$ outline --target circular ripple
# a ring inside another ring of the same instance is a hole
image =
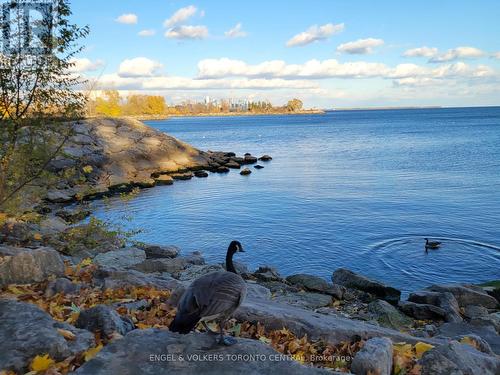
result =
[[[460,238],[427,236],[442,243],[439,249],[425,251],[425,235],[408,235],[395,238],[387,239],[377,242],[370,246],[365,255],[370,257],[373,266],[372,275],[384,280],[390,285],[398,287],[405,293],[433,284],[440,284],[453,282],[458,283],[476,283],[500,278],[500,247],[495,245],[469,239]]]

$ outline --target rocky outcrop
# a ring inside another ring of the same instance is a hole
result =
[[[106,252],[99,254],[94,258],[94,262],[99,265],[105,268],[112,268],[121,269],[130,268],[141,263],[146,260],[146,254],[144,250],[133,247],[128,247],[130,248],[125,248]]]
[[[396,305],[400,298],[401,292],[393,287],[387,286],[379,282],[353,272],[347,269],[341,268],[335,271],[332,276],[332,280],[333,284],[337,284],[349,288],[357,289],[374,295],[381,299]]]
[[[460,314],[460,308],[456,299],[453,294],[448,292],[426,291],[418,291],[420,292],[410,293],[408,300],[409,302],[413,302],[417,304],[424,304],[436,306],[440,308],[445,311],[445,320],[451,322],[459,322],[463,320]],[[424,310],[424,307],[421,307],[420,310]],[[433,311],[437,313],[437,310]]]
[[[105,289],[115,289],[140,286],[148,286],[160,289],[165,289],[172,290],[178,287],[180,283],[169,275],[164,274],[160,275],[145,274],[141,272],[131,269],[123,270],[119,270],[112,268],[99,268],[94,275],[94,284]]]
[[[377,374],[380,375],[390,375],[392,370],[393,356],[393,346],[391,340],[384,338],[372,338],[366,342],[364,346],[355,356],[351,366],[351,370],[354,374],[359,375]]]
[[[412,317],[416,319],[423,320],[444,321],[447,315],[445,310],[437,306],[432,305],[428,304],[418,304],[413,302],[407,301],[400,301],[398,305],[401,311],[407,315]]]
[[[338,285],[333,284],[329,284],[327,281],[320,277],[306,274],[294,274],[296,275],[291,275],[286,278],[286,281],[294,285],[305,288],[306,290],[328,294],[338,299],[342,299],[344,291],[344,288]]]
[[[141,244],[137,246],[137,247],[145,251],[146,257],[147,259],[170,258],[175,258],[179,254],[180,250],[177,246],[165,246],[153,244]]]
[[[35,249],[22,248],[6,246],[0,247],[0,287],[10,284],[19,284],[43,281],[50,276],[62,276],[64,273],[64,264],[58,252],[51,248],[47,247],[42,247]]]
[[[377,300],[372,302],[368,306],[368,310],[374,317],[377,322],[382,326],[398,330],[400,330],[408,326],[412,323],[412,320],[407,317],[397,310],[394,306],[383,300]]]
[[[422,375],[447,375],[454,374],[473,375],[477,374],[488,375],[496,375],[500,373],[500,358],[491,356],[481,352],[469,345],[461,344],[456,341],[451,341],[450,343],[437,347],[426,352],[420,361]]]
[[[169,373],[192,375],[198,374],[221,375],[239,373],[253,375],[298,374],[332,374],[329,371],[301,365],[297,362],[275,351],[269,346],[257,340],[239,339],[237,344],[232,346],[215,346],[213,336],[197,333],[182,335],[164,330],[154,329],[132,331],[122,339],[114,341],[99,352],[97,356],[78,369],[74,374],[83,375],[106,375],[111,374],[134,375],[138,374],[149,375],[165,374]]]
[[[94,345],[94,335],[86,330],[78,329],[68,324],[55,321],[46,313],[33,304],[4,299],[0,299],[0,370],[11,370],[21,373],[27,372],[29,364],[34,357],[38,355],[48,354],[54,360],[61,361],[72,355],[82,352]],[[71,340],[67,340],[58,330],[70,331],[75,337]]]

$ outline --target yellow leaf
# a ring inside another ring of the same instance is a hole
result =
[[[62,329],[57,329],[58,333],[60,334],[67,340],[73,341],[76,337],[74,333],[68,330]]]
[[[259,337],[259,341],[263,342],[267,344],[271,343],[272,340],[264,336],[260,336],[262,337]]]
[[[34,357],[30,365],[30,369],[33,371],[41,372],[46,370],[56,362],[47,354],[44,355],[38,355]]]
[[[88,349],[84,354],[84,357],[85,361],[88,361],[95,357],[102,349],[104,345],[100,344],[99,345],[93,348]]]
[[[476,349],[478,349],[478,344],[473,338],[466,336],[460,340],[460,343],[469,345],[475,348]]]
[[[42,240],[42,235],[39,233],[35,233],[33,236],[34,240],[38,241]]]
[[[9,285],[7,288],[8,291],[14,294],[19,295],[25,294],[25,292],[19,288],[14,285]]]
[[[88,266],[92,264],[92,259],[90,258],[86,258],[82,260],[80,264],[82,266]]]
[[[92,172],[93,171],[93,167],[91,165],[87,165],[82,168],[83,172],[88,174]]]
[[[434,348],[434,346],[426,343],[421,342],[417,342],[419,343],[415,344],[415,350],[417,358],[420,359],[425,352],[433,348]]]

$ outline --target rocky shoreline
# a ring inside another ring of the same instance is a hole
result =
[[[31,372],[53,374],[157,374],[162,372],[217,374],[232,374],[236,371],[252,374],[332,374],[338,371],[359,374],[500,374],[500,285],[432,285],[401,300],[401,291],[346,269],[333,269],[330,282],[313,275],[299,274],[284,277],[270,264],[251,270],[239,262],[235,266],[248,284],[248,296],[226,328],[239,338],[237,346],[214,347],[212,337],[201,329],[187,335],[172,334],[167,328],[175,313],[175,304],[184,288],[198,276],[224,268],[222,264],[207,264],[200,252],[185,254],[174,245],[134,243],[92,220],[83,224],[78,222],[92,213],[86,209],[67,208],[67,204],[190,178],[205,171],[220,173],[257,163],[257,158],[248,154],[241,157],[225,152],[203,152],[133,120],[95,119],[75,124],[76,133],[62,156],[51,166],[56,173],[72,168],[80,172],[65,182],[48,190],[44,201],[37,205],[37,221],[7,219],[0,227],[0,375]]]

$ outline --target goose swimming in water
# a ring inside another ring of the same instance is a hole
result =
[[[223,330],[224,324],[229,317],[241,304],[245,298],[247,289],[245,281],[237,274],[232,261],[233,255],[237,252],[244,252],[240,242],[236,241],[232,241],[228,248],[226,256],[226,271],[218,271],[204,275],[195,280],[186,290],[179,301],[177,308],[177,314],[169,327],[170,331],[186,334],[193,330],[200,321],[208,331],[213,333],[206,324],[207,321],[218,321],[220,329],[218,343],[226,345],[232,345],[237,342],[233,337],[225,336]]]
[[[425,246],[426,250],[429,249],[438,249],[440,247],[441,243],[442,242],[436,241],[429,241],[429,239],[427,238],[425,238],[426,241]]]

